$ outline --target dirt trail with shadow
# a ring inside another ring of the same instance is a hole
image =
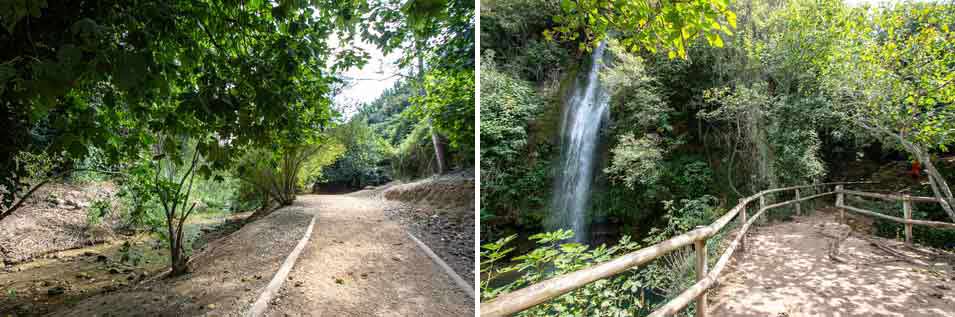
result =
[[[279,266],[303,235],[313,216],[302,211],[302,206],[296,203],[246,225],[237,231],[210,243],[205,249],[198,251],[190,265],[193,269],[190,273],[176,277],[151,280],[115,291],[88,298],[70,307],[62,309],[50,316],[243,316],[277,270]]]
[[[710,315],[715,316],[955,316],[955,262],[951,255],[920,247],[915,250],[906,247],[901,243],[850,230],[848,226],[839,224],[835,214],[830,211],[817,211],[813,216],[796,218],[792,221],[753,229],[747,239],[747,251],[737,255],[720,278],[720,287],[710,292]],[[874,242],[906,255],[907,261],[876,246]]]
[[[307,212],[317,213],[318,217],[312,237],[277,297],[270,304],[266,316],[470,316],[474,314],[473,300],[457,287],[447,274],[415,245],[398,223],[388,219],[384,212],[393,202],[351,195],[309,195],[299,197]]]

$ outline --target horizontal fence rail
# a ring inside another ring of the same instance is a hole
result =
[[[841,185],[836,188],[837,195],[836,206],[840,211],[840,223],[846,223],[845,210],[851,211],[856,213],[888,220],[895,222],[904,224],[905,244],[911,244],[913,239],[913,234],[912,225],[919,225],[937,228],[944,228],[955,229],[955,223],[912,219],[912,202],[944,203],[944,201],[934,197],[926,197],[903,195],[871,193],[841,189]],[[864,209],[851,206],[845,204],[844,196],[845,194],[856,196],[874,198],[890,201],[901,201],[903,205],[903,218],[887,215]]]
[[[839,192],[856,196],[875,198],[890,201],[901,201],[907,199],[916,202],[936,203],[940,201],[938,198],[932,197],[910,196],[905,195],[885,194],[865,192],[849,190],[838,190]]]
[[[706,291],[716,282],[719,275],[726,266],[737,248],[745,249],[745,233],[758,217],[768,210],[795,203],[797,215],[801,213],[800,202],[840,193],[843,185],[858,184],[869,184],[873,182],[838,182],[798,186],[765,190],[740,200],[738,204],[725,214],[709,225],[700,227],[651,246],[626,254],[609,261],[559,276],[501,295],[490,301],[481,303],[479,314],[483,317],[511,315],[547,301],[601,279],[607,278],[647,263],[676,250],[694,244],[697,254],[697,266],[698,282],[655,311],[649,316],[670,316],[683,309],[695,300],[698,304],[697,316],[706,316]],[[738,215],[741,226],[736,236],[711,270],[707,272],[706,251],[706,240],[716,234]],[[795,191],[795,199],[766,206],[766,195],[784,191]],[[836,190],[804,197],[800,196],[800,189],[836,185]],[[751,217],[746,216],[746,206],[757,199],[761,208]],[[837,204],[841,205],[841,197],[837,197]]]

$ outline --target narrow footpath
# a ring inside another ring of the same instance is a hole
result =
[[[747,252],[738,254],[721,277],[716,291],[710,293],[710,316],[901,316],[955,316],[955,261],[950,254],[918,246],[908,247],[901,242],[877,237],[853,230],[837,221],[836,211],[832,208],[815,212],[812,216],[798,217],[791,221],[756,228],[748,239]]]
[[[319,215],[312,236],[285,283],[266,311],[265,316],[469,316],[474,314],[473,299],[458,287],[448,275],[424,253],[397,223],[388,219],[384,211],[391,203],[383,200],[349,195],[308,195],[298,197],[306,212]]]

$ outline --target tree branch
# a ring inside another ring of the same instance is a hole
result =
[[[22,196],[9,208],[5,209],[0,215],[0,220],[1,220],[12,214],[15,211],[20,208],[20,206],[24,203],[27,198],[31,197],[34,192],[41,187],[49,182],[52,178],[48,178],[36,184],[31,188]]]
[[[85,171],[94,171],[104,173],[123,175],[127,175],[120,172],[104,171],[89,169],[79,169],[69,168],[46,178],[34,185],[25,193],[10,207],[5,209],[0,212],[0,220],[5,218],[21,207],[24,202],[34,194],[37,190],[51,181],[76,172]]]
[[[197,23],[199,26],[203,31],[209,38],[212,43],[219,51],[221,53],[225,54],[226,52],[217,42],[215,38],[202,23],[201,21],[197,19]]]

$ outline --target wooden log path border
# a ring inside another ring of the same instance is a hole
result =
[[[732,209],[709,225],[703,226],[661,242],[621,256],[607,262],[555,277],[499,296],[480,305],[480,313],[481,317],[508,316],[540,304],[598,280],[610,277],[639,266],[686,246],[694,245],[697,261],[697,282],[677,296],[650,314],[651,317],[672,316],[696,301],[698,306],[696,317],[707,317],[706,300],[706,291],[716,283],[719,275],[726,266],[737,248],[745,250],[745,234],[755,221],[768,210],[796,203],[795,210],[797,214],[801,214],[801,202],[836,194],[836,206],[840,211],[840,221],[845,221],[844,211],[847,210],[870,216],[878,217],[906,224],[906,242],[911,244],[911,224],[936,227],[955,228],[955,223],[951,223],[911,219],[911,202],[938,202],[937,198],[862,192],[843,189],[844,185],[863,184],[872,184],[872,182],[838,182],[798,186],[765,190],[743,199]],[[706,241],[726,226],[726,225],[739,215],[740,229],[733,240],[720,257],[712,269],[707,269],[706,252]],[[899,218],[845,205],[844,198],[845,194],[894,201],[902,201],[905,218]],[[795,199],[767,205],[765,195],[784,191],[795,191]],[[835,185],[835,190],[803,197],[800,193],[800,189]],[[753,201],[759,201],[759,209],[754,215],[747,217],[746,206]]]

